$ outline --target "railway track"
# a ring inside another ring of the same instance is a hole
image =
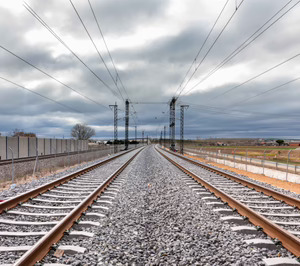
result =
[[[221,170],[206,165],[190,159],[176,153],[155,148],[159,153],[174,165],[198,183],[192,182],[187,179],[187,183],[193,188],[200,197],[211,205],[216,207],[215,211],[220,213],[229,215],[220,219],[242,225],[245,219],[249,220],[256,227],[246,227],[244,226],[232,228],[235,230],[247,231],[254,234],[257,229],[261,229],[269,236],[282,245],[296,256],[300,257],[300,200],[288,196],[246,180],[237,177]],[[243,217],[238,216],[235,211],[236,211]],[[258,241],[250,242],[251,245]]]
[[[78,151],[61,153],[44,155],[39,155],[38,158],[40,160],[55,158],[63,157],[65,156],[76,155],[81,154],[79,155],[90,153],[90,152],[105,151],[104,149],[102,150],[94,150]],[[36,160],[37,156],[29,156],[31,157],[17,158],[14,159],[14,163],[22,163]],[[8,165],[12,163],[12,159],[3,159],[5,160],[0,160],[0,166],[4,165]]]
[[[79,246],[65,245],[59,245],[59,241],[63,236],[81,238],[92,237],[93,233],[89,232],[86,228],[97,227],[111,204],[123,180],[115,180],[118,176],[130,163],[143,148],[137,150],[125,152],[66,176],[52,182],[0,203],[0,238],[1,242],[0,251],[1,256],[0,264],[7,263],[4,265],[33,265],[43,259],[53,247],[57,249],[56,254],[84,252],[84,248]],[[78,229],[73,231],[72,227]],[[15,259],[12,264],[12,258]]]

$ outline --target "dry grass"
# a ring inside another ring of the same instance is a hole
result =
[[[273,185],[273,186],[294,192],[298,194],[300,194],[300,184],[292,183],[293,182],[284,181],[269,177],[260,174],[256,174],[243,170],[238,169],[221,164],[210,162],[201,158],[193,156],[186,155],[186,156],[209,164],[214,166],[240,174],[248,177],[254,180],[255,180],[269,184]]]

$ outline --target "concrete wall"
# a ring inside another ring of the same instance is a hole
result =
[[[29,153],[28,148],[28,137],[19,137],[19,158],[29,157],[28,156]]]
[[[49,139],[29,137],[4,137],[0,136],[0,160],[11,159],[11,152],[9,146],[13,150],[14,158],[20,158],[33,157],[37,155],[37,148],[38,150],[38,156],[59,153],[65,153],[70,152],[81,151],[88,150],[88,140],[60,139]]]
[[[61,141],[62,153],[68,152],[67,151],[67,140],[66,139],[62,139]]]
[[[7,152],[7,159],[11,159],[12,157],[12,153],[10,149],[10,148],[12,149],[14,158],[18,158],[19,156],[19,150],[18,137],[7,137],[7,148],[6,146]]]
[[[50,139],[51,149],[51,154],[55,154],[56,152],[57,143],[57,139]]]
[[[256,166],[237,162],[233,162],[229,160],[223,159],[217,159],[214,157],[206,156],[206,159],[217,163],[226,165],[235,168],[242,170],[243,170],[257,174],[262,174],[268,177],[274,178],[276,179],[283,180],[295,183],[300,183],[300,175],[291,173],[287,173],[282,171]],[[195,154],[190,154],[193,155]]]
[[[51,154],[51,139],[45,139],[45,155],[47,155]]]
[[[36,138],[32,137],[30,137],[29,140],[29,157],[34,156],[36,156],[36,151],[37,147],[36,143],[37,144]]]
[[[61,139],[57,139],[56,142],[56,153],[62,153],[62,140]]]
[[[71,142],[71,152],[77,151],[75,149],[75,143],[76,141],[72,139]]]
[[[71,139],[67,139],[66,142],[66,150],[67,152],[71,152]]]
[[[38,145],[38,155],[41,156],[39,155],[44,155],[45,153],[45,147],[44,143],[45,145],[44,141],[45,142],[43,138],[39,138],[41,139],[37,139]]]
[[[0,158],[1,160],[5,160],[6,158],[6,137],[0,136]]]
[[[83,149],[83,140],[79,140],[79,150],[82,151]]]

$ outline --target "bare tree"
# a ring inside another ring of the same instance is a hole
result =
[[[77,124],[72,128],[71,133],[72,137],[73,137],[79,140],[87,140],[93,136],[95,135],[95,130],[88,126],[84,124]]]

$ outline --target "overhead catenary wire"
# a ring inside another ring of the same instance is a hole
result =
[[[178,98],[180,97],[182,93],[193,77],[210,52],[217,42],[235,15],[240,8],[241,5],[243,4],[244,0],[242,0],[239,5],[238,5],[233,13],[227,21],[217,36],[214,41],[209,48],[206,53],[203,57],[201,61],[200,61],[190,77],[189,78],[186,83],[180,91],[177,97]]]
[[[0,44],[0,48],[4,50],[32,67],[50,78],[67,88],[73,91],[79,95],[90,101],[107,109],[109,109],[107,106],[99,102],[98,102],[83,94],[77,90],[68,85],[46,72],[40,68],[31,63],[20,56],[16,54],[10,50],[1,45]]]
[[[178,89],[179,91],[189,73],[193,66],[196,62],[203,48],[210,36],[215,27],[221,16],[227,5],[229,1],[230,0],[227,0],[219,13],[214,23],[206,37],[201,46],[192,62],[183,79],[176,91],[175,94],[176,96]]]
[[[47,96],[41,94],[35,91],[29,89],[8,79],[0,76],[0,80],[1,79],[16,86],[32,93],[50,101],[63,107],[71,110],[78,113],[80,113],[82,112],[72,107],[70,107],[51,98]]]
[[[101,54],[88,30],[81,17],[75,6],[72,1],[73,0],[69,0],[69,1],[73,8],[84,29],[88,36],[96,51],[98,55],[105,67],[110,76],[118,91],[120,95],[124,102],[124,98],[115,80],[110,71]]]
[[[108,47],[108,45],[106,41],[98,19],[94,11],[94,9],[90,1],[91,0],[88,0],[89,5],[95,21],[100,34],[111,62],[114,68],[116,77],[116,84],[119,79],[122,88],[130,102],[131,102],[131,100],[124,85],[117,69],[114,61],[110,51]],[[135,122],[135,124],[137,124],[135,118],[138,119],[136,113],[136,111],[133,105],[131,103],[131,106],[133,110],[133,114],[131,113],[130,113],[133,118]]]
[[[273,66],[262,72],[243,82],[229,89],[222,93],[211,98],[211,99],[215,99],[224,95],[246,84],[252,81],[277,68],[298,57],[299,55],[300,57],[300,53],[297,54],[279,63],[274,66]]]
[[[121,98],[118,93],[114,90],[89,67],[73,50],[66,44],[42,18],[25,2],[24,1],[24,6],[31,15],[47,29],[60,43],[84,65],[100,82],[108,89],[113,93],[113,95],[120,99],[122,99]]]
[[[111,54],[106,41],[103,33],[101,29],[100,24],[95,13],[92,5],[90,1],[91,0],[88,0],[89,5],[95,21],[98,29],[101,36],[107,52],[109,56],[111,62],[114,68],[116,77],[116,81],[119,80],[124,91],[127,97],[128,99],[129,97],[127,91],[124,86],[121,79]]]
[[[275,118],[279,117],[286,118],[286,115],[280,114],[265,113],[253,111],[235,110],[227,109],[229,110],[224,110],[223,108],[205,105],[198,104],[187,102],[183,101],[185,102],[181,102],[177,104],[181,104],[181,103],[190,105],[190,108],[195,108],[200,110],[203,111],[213,112],[213,114],[217,114],[224,115],[224,114],[229,115],[245,115],[249,116],[249,115],[274,117]],[[298,115],[293,114],[289,114],[289,117],[298,118],[300,118],[300,116]]]
[[[282,7],[270,18],[261,26],[253,33],[241,44],[232,52],[225,58],[213,69],[205,76],[198,82],[194,85],[187,91],[182,95],[185,95],[189,93],[198,86],[206,80],[220,69],[229,62],[246,48],[252,43],[259,37],[269,29],[282,18],[297,5],[300,3],[300,0],[296,3],[281,15],[266,28],[262,31],[256,36],[255,35],[275,17],[293,1],[291,0]],[[254,36],[255,36],[252,40],[250,39]]]
[[[271,88],[271,89],[266,90],[257,94],[253,96],[248,97],[245,99],[238,102],[234,104],[231,105],[234,107],[223,109],[226,110],[227,110],[235,108],[235,107],[240,105],[248,101],[258,97],[265,94],[270,93],[272,91],[274,91],[283,87],[299,80],[300,80],[300,77],[298,77],[293,79],[276,86]]]

